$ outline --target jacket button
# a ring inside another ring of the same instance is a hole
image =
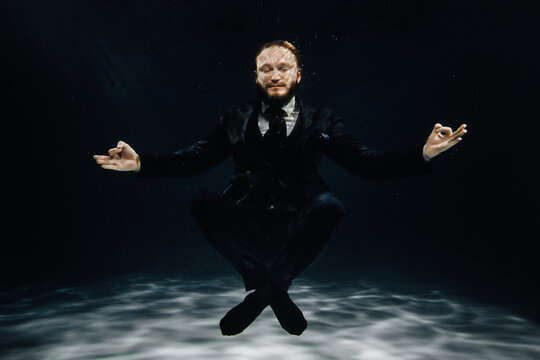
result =
[[[273,205],[271,205],[267,207],[269,208],[267,209],[271,210],[275,209],[275,206]]]

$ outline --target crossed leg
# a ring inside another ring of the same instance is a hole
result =
[[[343,203],[330,193],[324,193],[315,197],[297,213],[288,213],[248,210],[235,207],[218,194],[203,190],[194,197],[192,204],[192,213],[198,225],[210,244],[228,260],[243,278],[246,290],[257,289],[246,297],[244,301],[229,311],[219,324],[224,335],[234,335],[244,330],[262,311],[266,306],[270,305],[282,327],[292,334],[299,335],[305,330],[307,324],[301,312],[288,296],[287,291],[292,281],[314,261],[327,244],[334,230],[344,215]]]

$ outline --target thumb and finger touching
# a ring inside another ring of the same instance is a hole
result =
[[[116,158],[119,158],[119,154],[124,150],[121,148],[116,147],[118,148],[113,148],[108,150],[108,153],[111,158],[115,157],[116,155]]]
[[[119,141],[116,147],[108,150],[108,155],[94,155],[93,157],[96,161],[97,164],[101,165],[102,168],[110,170],[122,170],[131,168],[131,161],[135,159],[136,155],[135,151],[126,143],[122,141]]]
[[[432,133],[428,139],[427,145],[431,150],[433,156],[445,151],[456,144],[462,140],[462,136],[467,133],[466,124],[460,125],[454,132],[450,127],[444,126],[438,122],[434,127]]]

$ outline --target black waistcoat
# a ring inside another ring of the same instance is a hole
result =
[[[238,151],[235,157],[235,165],[237,172],[231,175],[231,186],[225,190],[224,195],[239,206],[287,210],[298,210],[317,193],[329,190],[317,173],[316,166],[311,168],[301,166],[311,163],[305,160],[306,146],[312,142],[311,135],[313,131],[307,131],[303,109],[299,100],[297,100],[296,109],[299,113],[292,131],[288,136],[284,150],[279,153],[270,149],[266,144],[258,124],[258,117],[261,110],[260,101],[253,104],[252,111],[247,119],[242,139],[237,147]]]

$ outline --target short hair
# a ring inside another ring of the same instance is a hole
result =
[[[276,46],[279,47],[283,47],[291,51],[295,57],[296,58],[297,66],[300,70],[302,66],[301,63],[301,58],[299,50],[291,43],[287,41],[283,40],[273,40],[262,45],[262,46],[258,51],[255,56],[255,62],[257,58],[265,49]]]

